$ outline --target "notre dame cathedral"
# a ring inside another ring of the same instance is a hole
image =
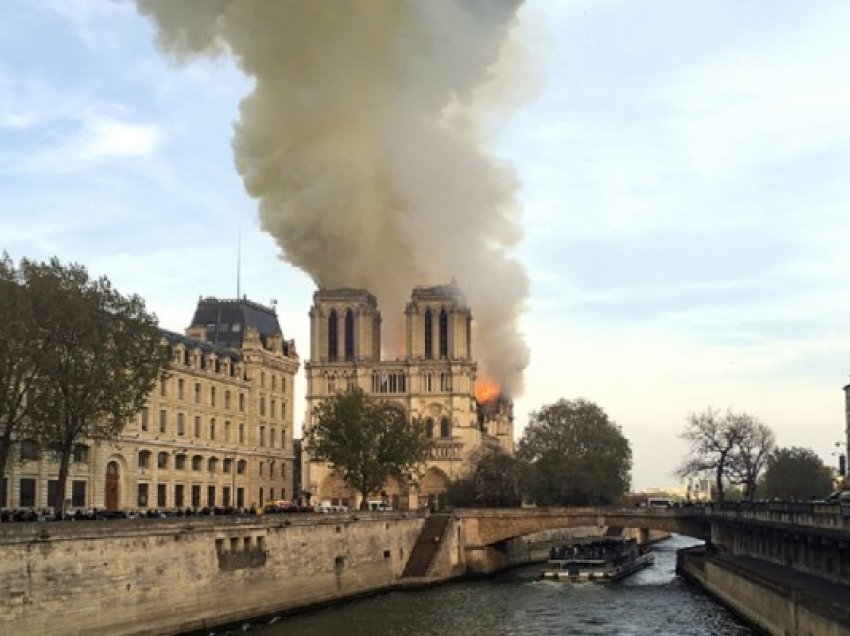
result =
[[[374,494],[387,498],[395,509],[406,509],[440,502],[449,480],[463,475],[472,452],[482,447],[499,447],[513,453],[513,420],[510,402],[499,399],[480,405],[475,398],[476,365],[472,343],[472,313],[456,283],[431,287],[415,287],[405,310],[405,352],[402,358],[387,360],[381,359],[381,316],[375,296],[365,289],[321,289],[315,292],[310,314],[311,326],[310,360],[305,363],[307,382],[307,411],[305,426],[311,426],[315,405],[336,393],[357,387],[373,396],[401,404],[411,416],[424,418],[429,436],[434,437],[435,447],[420,482],[413,487],[393,482],[385,484],[384,492]],[[304,461],[304,489],[312,493],[314,503],[327,502],[333,505],[357,505],[357,496],[327,464]]]

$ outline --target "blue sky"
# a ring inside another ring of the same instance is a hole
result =
[[[531,277],[531,292],[522,325],[532,351],[525,395],[515,403],[518,433],[533,409],[562,397],[587,397],[604,407],[633,443],[636,487],[676,483],[671,473],[685,451],[677,436],[688,413],[710,406],[748,411],[776,429],[779,444],[810,447],[828,461],[845,429],[842,387],[850,370],[850,209],[850,64],[850,6],[839,2],[533,2],[522,9],[518,38],[527,51],[524,103],[494,125],[494,151],[512,163],[521,182],[523,240],[516,253]],[[239,101],[250,85],[225,57],[175,67],[153,46],[153,27],[127,2],[10,0],[0,25],[0,245],[13,256],[73,260],[111,278],[120,291],[140,293],[167,329],[185,329],[199,295],[235,295],[237,236],[242,235],[242,289],[260,303],[276,299],[283,329],[307,358],[311,280],[279,259],[273,240],[259,230],[256,207],[234,170],[230,142]]]

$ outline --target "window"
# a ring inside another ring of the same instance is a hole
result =
[[[157,507],[166,507],[166,484],[157,484]]]
[[[245,460],[239,460],[237,463],[237,474],[245,474],[247,464]]]
[[[218,460],[218,459],[214,457],[210,457],[212,458],[209,458],[207,464],[208,468],[208,472],[213,473],[215,473],[217,468]]]
[[[225,420],[224,427],[224,440],[227,442],[231,441],[230,440],[231,427],[231,423],[229,420]]]
[[[149,425],[149,413],[147,407],[143,407],[140,412],[140,431],[148,431]]]
[[[178,397],[181,401],[182,400],[184,399],[185,389],[185,384],[184,379],[180,378],[178,380]]]
[[[194,388],[194,402],[196,403],[200,403],[201,391],[201,387],[200,383],[195,383]]]
[[[75,480],[72,483],[72,495],[71,504],[73,507],[80,508],[86,506],[86,496],[87,482]]]
[[[433,359],[433,321],[431,309],[425,311],[424,320],[424,357],[427,359]]]
[[[276,415],[276,403],[274,399],[270,399],[270,416],[273,420],[274,419]]]
[[[176,484],[174,492],[174,505],[177,507],[182,507],[184,504],[184,484]]]
[[[229,410],[231,407],[231,394],[229,390],[227,390],[224,397],[225,403],[225,409]]]
[[[444,359],[448,358],[448,316],[444,308],[440,313],[439,320],[439,342],[440,358]]]
[[[208,486],[207,491],[207,506],[211,508],[215,506],[215,486]]]
[[[425,422],[426,426],[426,434],[428,438],[434,438],[434,422],[432,418],[427,418]]]
[[[447,438],[451,437],[450,423],[447,418],[442,418],[440,425],[440,434],[442,438]]]
[[[273,374],[271,376],[271,385],[272,391],[275,391],[277,387],[277,376]]]
[[[259,402],[259,411],[261,416],[265,416],[266,407],[265,398],[266,397],[260,397]]]
[[[269,476],[272,480],[275,476],[275,463],[274,461],[270,461],[269,466]],[[273,494],[270,494],[270,496],[273,500]]]
[[[330,312],[328,320],[328,361],[337,361],[338,341],[338,336],[337,329],[338,323],[336,310],[335,309]]]
[[[39,446],[35,441],[26,439],[21,442],[20,451],[21,460],[38,460],[39,456]]]
[[[271,427],[270,432],[270,447],[273,448],[276,446],[276,429]]]
[[[239,410],[240,412],[244,412],[245,408],[245,397],[244,393],[240,393],[239,396]]]
[[[175,469],[180,470],[185,470],[186,464],[186,460],[187,456],[183,453],[175,455]]]
[[[36,491],[36,479],[25,478],[20,480],[20,503],[21,507],[35,507]]]
[[[264,462],[259,462],[259,476],[262,477],[264,476],[264,469],[265,465]]]
[[[88,463],[89,448],[82,444],[76,444],[73,448],[72,454],[73,462],[79,464],[83,464]]]
[[[264,489],[262,487],[260,488],[259,489],[259,505],[262,506],[264,502],[264,498],[263,497],[264,493]]]
[[[159,452],[157,458],[157,466],[159,469],[163,469],[167,468],[168,464],[168,452]]]
[[[149,468],[149,463],[151,452],[147,450],[143,450],[138,452],[138,468]]]
[[[231,490],[229,486],[224,486],[222,492],[222,504],[225,508],[231,505],[230,496],[231,498]]]
[[[210,387],[210,405],[214,407],[216,404],[216,388],[214,387]]]
[[[198,438],[200,435],[201,424],[201,420],[200,416],[195,416],[194,420],[193,433],[194,437]]]
[[[344,355],[346,361],[353,361],[355,348],[354,337],[354,315],[350,308],[345,313],[345,323],[344,328],[345,332]]]
[[[200,507],[201,503],[201,485],[192,485],[191,494],[191,506],[195,508]]]
[[[285,377],[281,377],[281,391],[285,393],[286,391],[286,379]]]
[[[211,418],[210,420],[209,431],[209,437],[211,440],[215,440],[216,436],[216,423],[215,418]]]
[[[47,506],[55,509],[59,507],[60,499],[58,487],[58,480],[48,480],[47,485]]]
[[[145,483],[139,483],[137,487],[137,507],[144,508],[148,506],[148,500],[149,484]]]
[[[265,427],[260,425],[259,430],[259,446],[265,446]]]
[[[165,433],[167,428],[167,414],[165,410],[160,410],[160,414],[159,431],[161,433]]]
[[[185,419],[183,413],[179,413],[177,416],[177,436],[185,436]]]
[[[223,473],[228,474],[231,472],[232,466],[232,462],[233,460],[229,458],[225,458],[223,461],[222,467]]]
[[[261,388],[265,388],[266,384],[266,375],[264,371],[261,371],[260,376],[260,384]]]
[[[202,467],[203,457],[199,455],[192,456],[192,471],[200,471]]]
[[[236,506],[240,508],[244,506],[244,487],[238,487],[236,493]]]
[[[167,379],[165,375],[160,376],[160,395],[162,396],[166,396],[166,387]]]

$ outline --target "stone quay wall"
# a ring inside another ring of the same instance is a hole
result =
[[[319,604],[394,587],[424,524],[424,517],[414,513],[359,513],[316,517],[278,515],[246,518],[196,517],[156,520],[116,520],[104,522],[18,523],[0,525],[0,633],[52,635],[107,633],[112,635],[175,634]]]
[[[780,636],[790,635],[811,636],[850,636],[850,609],[846,605],[847,592],[826,581],[819,583],[810,579],[802,583],[795,579],[805,575],[767,564],[763,567],[773,572],[763,572],[751,561],[742,567],[733,560],[709,554],[702,548],[679,550],[677,557],[677,571],[764,633]]]

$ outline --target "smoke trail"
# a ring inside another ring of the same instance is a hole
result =
[[[528,362],[528,350],[516,323],[529,285],[523,267],[507,253],[519,238],[515,192],[517,184],[511,169],[487,154],[482,145],[482,115],[495,104],[492,88],[520,0],[365,0],[361,1],[137,0],[140,14],[152,17],[158,28],[158,44],[181,62],[197,55],[232,54],[240,68],[255,80],[254,90],[243,99],[233,141],[236,166],[250,195],[258,199],[262,229],[274,235],[284,259],[307,272],[320,287],[366,287],[378,296],[387,327],[386,344],[399,335],[405,300],[415,285],[444,283],[455,277],[473,309],[480,372],[514,396],[522,392],[522,372]]]

